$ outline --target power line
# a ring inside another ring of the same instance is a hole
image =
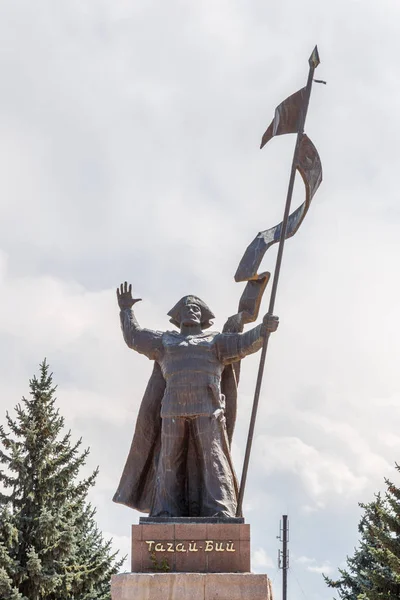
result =
[[[307,600],[307,597],[299,581],[295,572],[292,567],[291,572],[294,576],[297,583],[301,592],[306,600]]]

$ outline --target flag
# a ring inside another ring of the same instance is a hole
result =
[[[317,190],[322,180],[322,167],[319,155],[314,145],[306,134],[302,134],[297,155],[296,167],[301,175],[305,185],[306,198],[303,204],[294,211],[289,216],[285,239],[293,236],[300,226],[309,208],[311,201]],[[242,281],[257,280],[261,275],[257,274],[258,269],[265,254],[269,247],[280,240],[282,226],[282,222],[274,227],[260,232],[247,248],[241,260],[235,276],[235,281]]]
[[[262,149],[273,136],[289,133],[295,133],[299,132],[301,126],[306,105],[306,88],[301,89],[287,98],[276,108],[274,118],[262,137],[260,148]]]
[[[245,325],[255,321],[258,317],[259,310],[264,292],[270,278],[270,272],[266,272],[258,275],[258,279],[249,280],[246,285],[239,302],[238,312],[228,318],[224,326],[223,333],[242,332]]]

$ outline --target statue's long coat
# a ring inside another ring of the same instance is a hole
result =
[[[137,419],[136,426],[131,446],[118,488],[113,498],[114,502],[121,503],[145,513],[150,512],[151,507],[160,446],[161,430],[161,403],[164,393],[166,384],[159,365],[155,361],[153,370],[142,400]],[[237,395],[237,381],[239,374],[240,362],[226,366],[223,372],[221,380],[221,392],[225,395],[226,403],[226,409],[225,413],[228,439],[228,446],[224,449],[234,474],[230,452],[230,448],[236,417]],[[189,443],[187,466],[187,474],[189,503],[187,508],[188,516],[195,516],[201,501],[201,482],[196,463],[196,458],[193,446]],[[234,475],[235,488],[237,493],[237,481]]]

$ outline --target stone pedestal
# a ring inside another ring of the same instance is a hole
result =
[[[141,524],[132,526],[132,559],[131,568],[132,572],[187,572],[202,573],[206,572],[217,573],[245,573],[250,571],[250,526],[234,519],[230,521],[198,519],[194,522],[190,519],[181,518],[162,523],[149,520],[141,520]]]
[[[267,576],[250,573],[250,525],[244,524],[243,519],[200,519],[178,518],[166,520],[146,518],[141,520],[140,525],[132,525],[132,572],[113,576],[111,584],[111,600],[272,600],[271,584]]]
[[[245,600],[273,600],[270,582],[266,575],[246,573],[157,573],[150,574],[137,573],[115,575],[112,577],[111,590],[112,600]]]

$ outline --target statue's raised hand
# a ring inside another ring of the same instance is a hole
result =
[[[133,308],[132,307],[135,303],[141,300],[141,298],[135,299],[132,296],[132,286],[130,283],[128,286],[127,282],[123,282],[117,290],[117,298],[119,306],[121,310]]]

